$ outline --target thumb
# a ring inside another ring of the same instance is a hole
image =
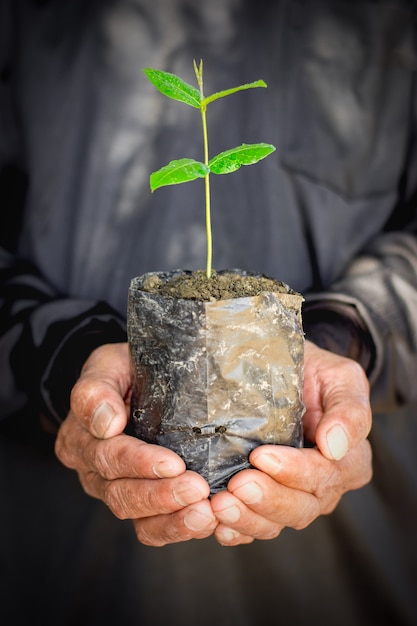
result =
[[[96,437],[106,439],[122,433],[127,423],[128,417],[130,393],[130,363],[127,343],[104,344],[93,351],[83,366],[80,376],[73,388],[71,394],[71,409],[77,419]]]
[[[372,417],[369,394],[369,383],[362,367],[351,359],[337,355],[313,346],[309,346],[306,364],[305,397],[306,408],[305,431],[311,440],[315,442],[322,454],[329,460],[339,460],[345,456],[348,451],[360,443],[369,433],[372,421]]]

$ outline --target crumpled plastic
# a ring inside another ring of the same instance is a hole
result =
[[[212,494],[224,489],[233,474],[250,466],[249,453],[261,444],[280,444],[298,447],[303,445],[302,419],[305,409],[302,399],[303,380],[304,338],[301,319],[302,296],[288,289],[289,293],[266,292],[258,296],[207,302],[171,298],[141,291],[148,274],[131,280],[128,302],[128,338],[132,368],[131,414],[126,432],[143,440],[170,448],[183,458],[188,469],[198,472],[208,481]],[[174,273],[154,272],[165,281]]]

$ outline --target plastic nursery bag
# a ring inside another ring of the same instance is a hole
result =
[[[262,444],[281,444],[302,447],[302,418],[305,408],[302,401],[304,341],[301,319],[301,306],[303,299],[299,294],[267,292],[257,296],[206,302],[166,297],[141,291],[147,275],[131,280],[128,302],[128,337],[132,367],[132,381],[131,416],[126,432],[148,442],[162,445],[175,451],[183,458],[188,468],[201,474],[208,481],[212,494],[225,488],[230,477],[238,471],[250,467],[248,456],[253,449]],[[170,274],[153,273],[166,280]]]

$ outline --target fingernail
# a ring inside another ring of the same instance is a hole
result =
[[[103,402],[97,407],[92,416],[91,424],[91,428],[93,432],[97,437],[104,438],[109,425],[113,418],[115,414],[111,406],[107,402]]]
[[[339,425],[335,425],[328,431],[327,436],[327,442],[330,454],[334,460],[339,460],[344,457],[348,450],[348,440],[345,432],[343,428]]]
[[[227,508],[220,511],[218,511],[218,513],[221,518],[222,522],[233,523],[237,522],[240,518],[241,513],[239,507],[235,506],[231,506]]]
[[[199,531],[203,530],[208,527],[213,523],[214,519],[213,517],[202,514],[200,511],[190,510],[184,517],[184,523],[190,530],[195,531]]]
[[[274,475],[280,473],[283,467],[282,462],[275,457],[270,454],[262,453],[256,457],[256,466],[260,469],[269,474]]]
[[[238,498],[247,504],[254,504],[260,501],[263,497],[263,491],[256,482],[250,482],[240,487],[233,492]]]
[[[178,486],[173,489],[173,496],[176,502],[182,506],[186,506],[200,501],[205,497],[198,488],[187,486]]]
[[[230,543],[234,541],[239,535],[240,534],[236,531],[232,529],[228,528],[224,528],[218,531],[219,539],[220,539],[222,543]]]
[[[169,478],[177,476],[180,472],[178,470],[177,466],[168,461],[159,461],[152,466],[152,470],[156,477],[161,478]]]

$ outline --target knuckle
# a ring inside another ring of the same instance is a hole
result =
[[[129,495],[126,490],[121,488],[120,481],[109,481],[105,483],[104,490],[103,500],[117,518],[121,520],[129,519],[128,508],[129,510]]]
[[[366,437],[369,433],[371,429],[372,423],[372,414],[370,406],[368,403],[363,402],[357,406],[356,413],[356,419],[353,421],[356,426],[356,432],[357,440]]]
[[[339,491],[342,478],[342,464],[337,461],[331,461],[331,469],[325,473],[321,473],[314,486],[313,495],[319,501],[323,501],[332,493]]]
[[[71,469],[75,469],[75,460],[71,448],[67,445],[67,441],[65,436],[61,428],[55,441],[54,446],[54,451],[56,456],[63,465]]]
[[[323,513],[322,502],[318,499],[312,496],[304,507],[299,511],[298,518],[292,527],[296,530],[303,530],[308,526],[318,517]]]
[[[134,525],[136,537],[138,541],[142,544],[146,546],[155,547],[162,547],[168,543],[160,538],[157,539],[154,535],[149,533],[148,531],[144,529],[143,524],[136,522],[135,521]]]
[[[140,492],[140,497],[137,501],[138,507],[144,516],[163,515],[168,515],[179,507],[173,501],[171,491],[161,480],[143,480]]]
[[[93,449],[94,462],[100,474],[108,480],[138,476],[137,461],[137,455],[132,454],[129,438],[122,436],[117,436],[107,440],[94,440]]]
[[[350,368],[353,376],[359,380],[361,380],[362,378],[363,383],[367,388],[368,386],[367,378],[363,368],[358,362],[353,359],[349,359],[348,361],[348,365]]]
[[[93,377],[82,373],[80,377],[73,386],[70,393],[70,407],[75,416],[85,425],[89,425],[95,409],[102,402],[103,396],[103,391],[101,383]]]
[[[329,499],[329,501],[323,505],[321,513],[323,515],[328,515],[334,512],[334,511],[338,505],[342,498],[342,494],[337,495],[339,496],[334,496],[333,498]]]
[[[75,383],[71,390],[70,395],[70,405],[74,413],[78,414],[81,410],[83,402],[85,398],[88,394],[88,388],[89,386],[84,378],[80,377]]]
[[[135,520],[134,524],[137,540],[144,545],[156,547],[161,547],[166,545],[191,539],[191,535],[182,524],[181,526],[178,520],[175,516],[171,516],[163,522],[160,518],[156,522],[155,518],[148,518],[144,520]]]
[[[368,440],[365,440],[361,446],[363,450],[362,455],[362,462],[360,466],[360,471],[355,474],[352,478],[352,484],[351,489],[357,489],[362,487],[368,484],[372,480],[373,476],[372,454],[372,450],[370,444]]]
[[[92,472],[78,472],[78,477],[81,485],[85,493],[90,497],[99,498],[99,496],[96,487],[96,475]]]
[[[114,474],[112,470],[112,462],[110,458],[108,453],[104,455],[101,446],[96,445],[93,450],[93,463],[99,475],[107,480],[111,480],[115,478]]]
[[[166,507],[163,506],[164,497],[158,488],[157,482],[138,479],[118,479],[106,481],[103,500],[118,519],[141,519],[163,514]]]
[[[94,465],[101,476],[107,480],[111,481],[121,477],[119,469],[119,461],[121,454],[119,448],[114,441],[104,441],[94,441],[93,448]]]
[[[63,444],[63,438],[62,434],[58,433],[58,435],[55,441],[54,446],[54,450],[55,454],[60,461],[65,465],[67,464],[65,462],[66,458],[66,452],[65,448]]]

